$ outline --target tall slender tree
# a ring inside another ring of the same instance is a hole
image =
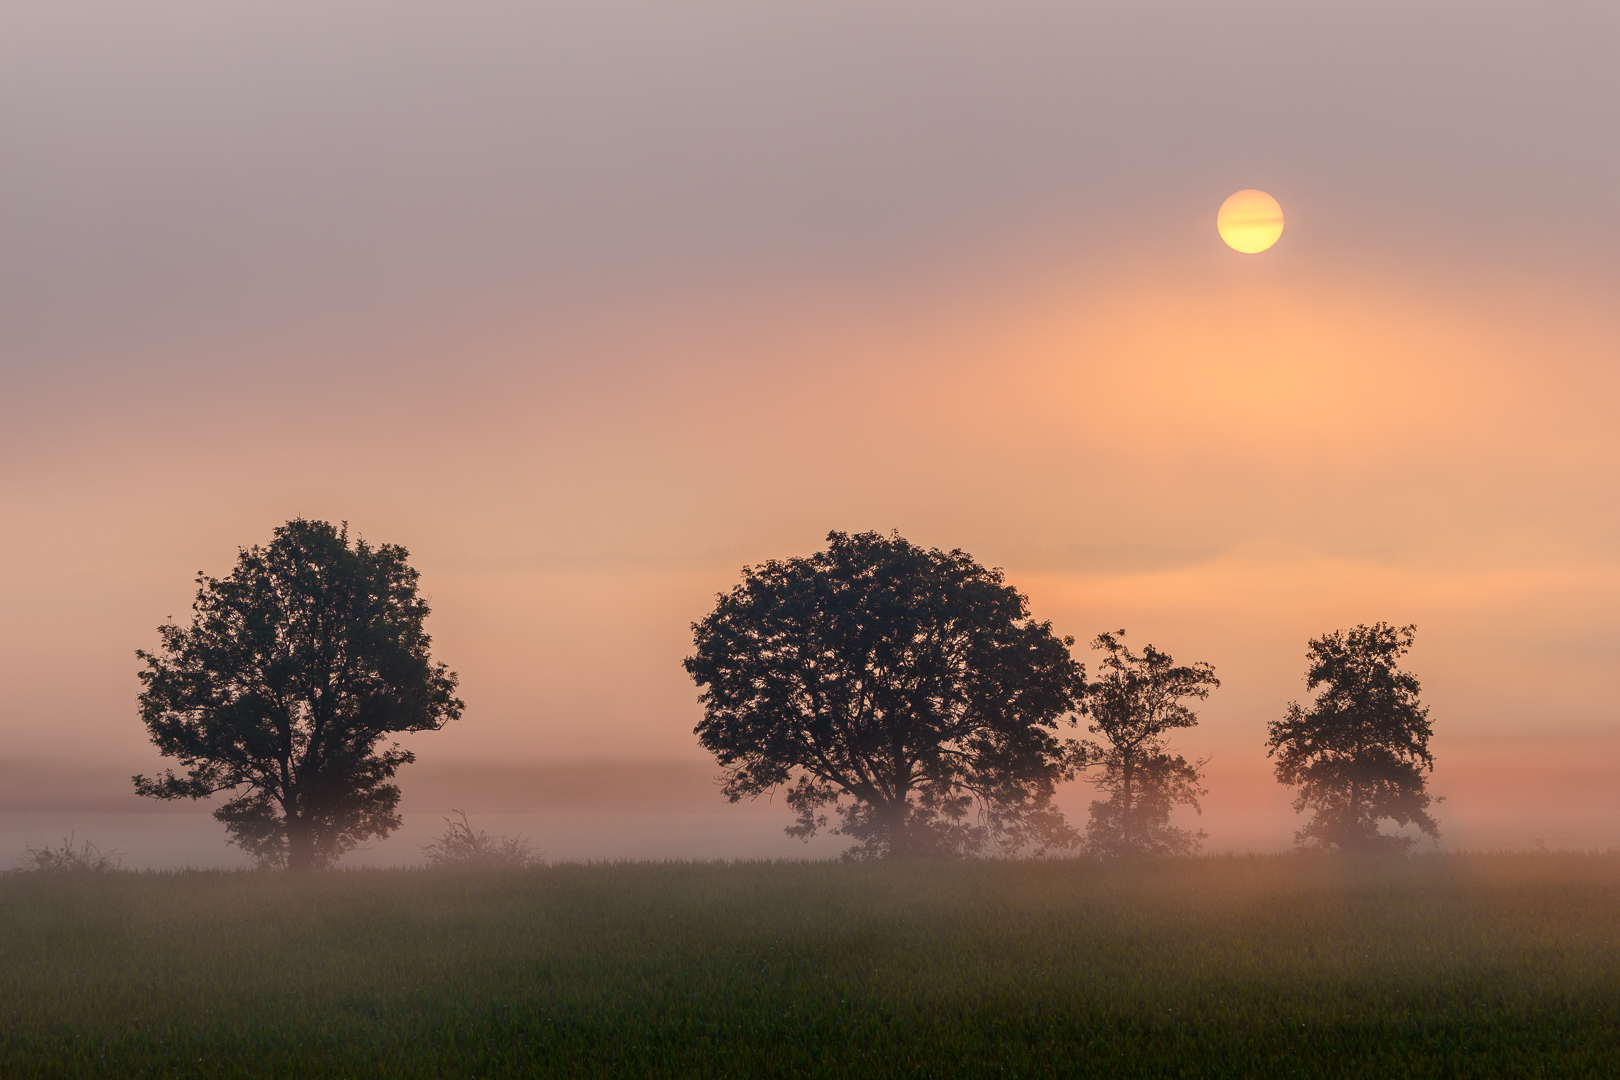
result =
[[[1106,653],[1099,666],[1099,679],[1087,686],[1088,730],[1100,738],[1079,743],[1078,762],[1088,773],[1087,779],[1108,797],[1091,803],[1085,844],[1088,851],[1108,855],[1189,853],[1197,850],[1205,834],[1171,826],[1169,820],[1174,805],[1188,805],[1201,812],[1197,799],[1207,792],[1201,787],[1203,760],[1190,763],[1181,755],[1170,752],[1168,732],[1197,725],[1198,716],[1182,702],[1188,699],[1205,700],[1220,684],[1210,663],[1177,665],[1171,656],[1148,644],[1139,656],[1124,645],[1125,630],[1098,635],[1092,647]]]
[[[992,850],[1031,851],[1071,846],[1076,837],[1052,802],[1055,784],[1073,774],[1058,727],[1075,723],[1085,675],[1049,624],[1031,619],[1025,597],[963,552],[922,549],[895,535],[832,533],[822,553],[744,568],[744,578],[694,629],[696,650],[684,666],[703,691],[704,718],[694,731],[724,769],[725,793],[733,802],[781,787],[799,818],[788,832],[806,839],[828,824],[829,808],[841,819],[832,831],[858,840],[851,857],[969,856]]]
[[[1428,743],[1433,732],[1427,709],[1419,701],[1419,680],[1398,666],[1399,659],[1413,647],[1415,626],[1396,627],[1382,622],[1329,633],[1308,643],[1307,690],[1323,689],[1308,709],[1291,702],[1284,718],[1269,725],[1268,755],[1277,758],[1275,770],[1279,782],[1299,789],[1293,804],[1296,812],[1313,811],[1312,819],[1295,835],[1300,845],[1351,851],[1405,849],[1415,839],[1380,832],[1380,823],[1386,820],[1413,826],[1438,841],[1439,826],[1427,811],[1431,801],[1424,774],[1434,767]]]
[[[227,579],[200,576],[191,624],[159,626],[161,650],[142,652],[140,714],[162,755],[178,759],[185,772],[133,777],[137,793],[159,799],[204,798],[226,790],[238,793],[213,811],[236,843],[264,865],[303,869],[324,866],[366,839],[386,835],[399,826],[399,787],[389,782],[415,755],[393,744],[379,751],[378,744],[389,734],[438,729],[461,714],[456,676],[431,658],[424,623],[430,609],[417,593],[418,574],[401,546],[349,542],[346,528],[299,518],[277,528],[269,545],[240,551],[236,567]]]

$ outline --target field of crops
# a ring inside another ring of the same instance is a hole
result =
[[[0,1076],[943,1076],[1611,1076],[1620,1074],[1620,856],[1547,854],[1358,859],[1313,856],[1217,857],[1137,863],[1079,861],[870,865],[814,863],[568,865],[498,873],[412,870],[317,873],[11,874],[0,879]]]

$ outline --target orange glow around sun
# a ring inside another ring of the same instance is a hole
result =
[[[1245,189],[1232,194],[1222,203],[1217,216],[1217,228],[1222,239],[1231,247],[1240,252],[1252,254],[1265,251],[1275,244],[1283,231],[1284,219],[1280,205],[1275,198],[1265,192],[1254,189]]]

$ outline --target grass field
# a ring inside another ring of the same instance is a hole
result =
[[[1462,855],[1362,860],[1307,856],[1216,857],[1131,864],[1080,861],[890,865],[798,864],[636,864],[551,867],[501,873],[370,871],[292,876],[252,873],[6,875],[0,890],[0,1076],[876,1076],[1620,1076],[1620,855]]]

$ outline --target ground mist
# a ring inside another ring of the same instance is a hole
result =
[[[503,872],[396,870],[291,875],[239,872],[5,875],[0,892],[0,1076],[517,1076],[521,1075],[1148,1076],[1612,1075],[1620,1070],[1620,855],[1476,854],[1413,857],[1235,856],[1115,862],[785,863],[564,865]]]

